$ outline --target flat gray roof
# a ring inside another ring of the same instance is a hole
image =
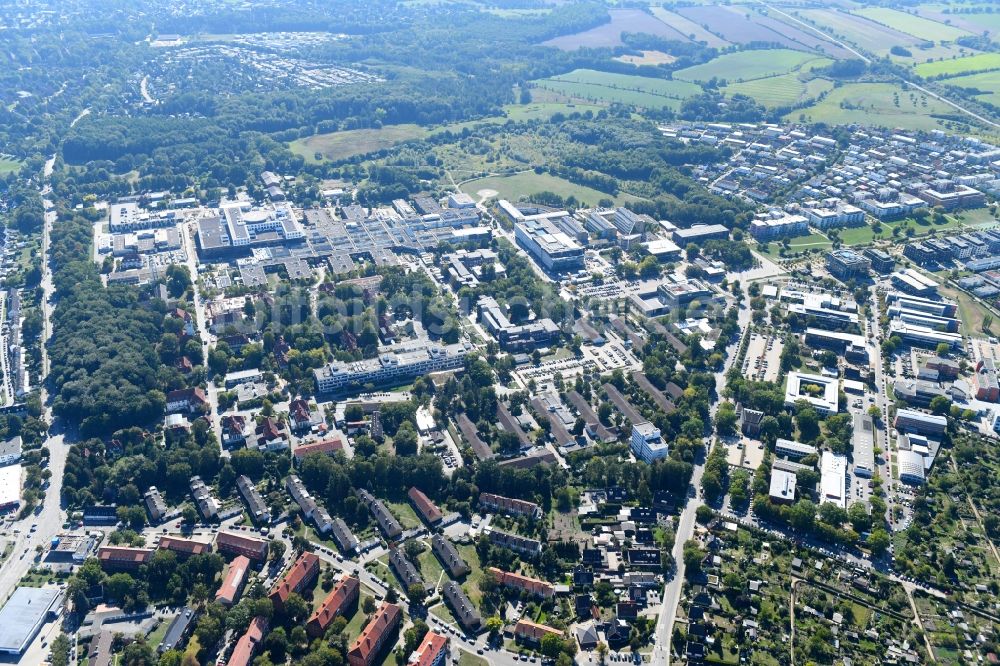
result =
[[[21,654],[35,637],[46,619],[49,612],[61,597],[61,590],[57,588],[44,588],[18,587],[0,611],[0,652],[15,654]]]

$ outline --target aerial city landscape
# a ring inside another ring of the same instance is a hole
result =
[[[471,666],[1000,664],[1000,7],[992,0],[268,0],[8,0],[0,13],[0,664],[68,666]]]

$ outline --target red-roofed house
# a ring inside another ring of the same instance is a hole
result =
[[[542,638],[547,635],[563,636],[563,632],[557,629],[542,624],[538,624],[523,618],[516,623],[514,631],[515,639],[536,645],[541,643]]]
[[[439,508],[421,491],[415,487],[411,487],[407,494],[414,506],[423,518],[430,526],[438,523],[442,520],[443,515]]]
[[[315,580],[320,570],[320,560],[316,555],[310,552],[303,552],[299,557],[285,576],[275,587],[269,595],[276,610],[281,611],[285,602],[292,593],[299,593]]]
[[[551,584],[544,581],[519,574],[501,570],[495,567],[489,567],[489,571],[493,574],[497,581],[502,586],[509,587],[528,592],[536,596],[548,598],[554,596],[555,592],[554,588]]]
[[[220,552],[236,555],[242,555],[254,560],[263,560],[266,558],[269,546],[266,540],[230,532],[220,531],[217,536],[216,541],[216,545]]]
[[[409,662],[409,666],[443,666],[447,663],[449,652],[449,638],[429,630],[425,635],[423,640],[410,657]]]
[[[105,546],[98,549],[98,558],[102,568],[112,570],[135,570],[140,566],[148,563],[155,551],[154,549],[111,546]]]
[[[164,535],[160,537],[158,548],[163,549],[170,550],[183,557],[208,553],[212,552],[212,547],[210,543]]]
[[[262,616],[258,616],[253,619],[247,631],[238,641],[230,657],[226,662],[226,666],[249,666],[253,659],[268,627],[268,620]]]
[[[306,626],[307,633],[312,639],[322,636],[332,621],[343,613],[359,600],[360,586],[359,578],[353,577],[345,577],[336,584],[330,593],[309,619]]]
[[[216,601],[225,606],[231,606],[237,601],[247,577],[250,567],[250,560],[245,556],[240,555],[235,558],[230,564],[229,569],[225,578],[216,594]]]
[[[342,439],[337,438],[331,438],[314,442],[306,443],[294,448],[293,455],[298,463],[308,455],[314,453],[323,453],[331,456],[344,448]]]
[[[199,387],[180,389],[169,392],[166,397],[166,411],[169,413],[186,411],[189,412],[195,412],[200,411],[209,404],[204,390]]]
[[[358,638],[352,645],[348,654],[348,659],[350,666],[371,666],[389,641],[390,638],[401,623],[402,612],[399,606],[385,602],[378,610],[373,618],[364,628]]]

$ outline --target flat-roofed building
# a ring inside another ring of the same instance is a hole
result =
[[[937,293],[938,284],[915,269],[910,268],[906,268],[891,274],[891,279],[894,286],[902,291],[915,295],[922,296]]]
[[[23,655],[38,634],[45,622],[61,612],[63,593],[59,587],[22,587],[17,587],[0,610],[0,653],[17,656]]]
[[[772,469],[770,481],[769,496],[771,500],[778,503],[789,504],[793,503],[795,498],[796,480],[796,476],[794,473],[778,469]]]
[[[929,313],[936,316],[954,318],[957,313],[957,305],[954,301],[929,299],[918,296],[897,292],[890,292],[886,298],[887,304],[894,305],[910,310],[915,310]]]
[[[788,372],[785,396],[785,405],[791,407],[798,401],[803,400],[810,404],[816,411],[824,415],[835,414],[839,411],[839,379],[797,372]]]
[[[384,648],[389,645],[389,640],[401,623],[402,617],[402,609],[397,605],[385,602],[376,612],[372,619],[364,628],[359,636],[352,645],[348,653],[348,661],[351,666],[372,666]]]
[[[874,424],[872,418],[866,414],[857,413],[853,414],[853,458],[854,472],[857,477],[870,478],[875,474],[875,464],[874,443],[875,439]]]
[[[844,281],[854,279],[867,277],[871,269],[871,261],[861,254],[850,249],[842,248],[827,253],[826,264],[830,274]]]
[[[256,561],[263,561],[267,556],[269,546],[267,540],[226,531],[220,531],[216,538],[216,546],[220,552],[235,555],[242,555]]]
[[[238,601],[240,595],[247,578],[250,568],[250,559],[241,555],[234,558],[230,564],[225,577],[216,594],[215,601],[223,605],[229,607]]]
[[[830,502],[841,508],[846,509],[846,482],[847,460],[846,456],[836,454],[826,449],[822,455],[821,462],[820,503]]]
[[[775,443],[775,454],[782,456],[797,459],[810,455],[814,455],[818,453],[817,448],[811,445],[782,438],[778,438]]]
[[[639,423],[633,424],[630,446],[632,451],[638,459],[650,464],[656,460],[665,458],[669,453],[669,444],[662,437],[660,430],[646,420]]]
[[[926,480],[925,471],[924,457],[915,451],[902,449],[897,452],[897,460],[900,480],[905,483],[917,485],[923,484]]]
[[[947,429],[947,417],[929,414],[913,410],[897,409],[894,425],[898,431],[936,436],[943,434]]]
[[[805,216],[794,214],[784,214],[777,217],[770,217],[763,219],[756,219],[751,222],[749,232],[752,237],[760,242],[766,242],[778,238],[788,238],[807,234],[809,221]]]
[[[351,576],[345,576],[336,583],[331,591],[309,619],[306,625],[307,634],[312,638],[322,637],[326,630],[336,617],[344,615],[348,609],[358,601],[360,594],[360,582],[358,578]]]
[[[683,249],[689,244],[693,244],[700,245],[705,242],[711,240],[725,240],[729,238],[729,229],[720,224],[707,224],[703,225],[695,225],[689,228],[673,230],[672,234],[674,242]]]
[[[557,227],[550,219],[526,219],[514,224],[515,240],[533,256],[542,268],[553,273],[559,273],[579,270],[584,267],[584,248],[576,239],[571,237]]]
[[[870,260],[872,270],[882,275],[891,273],[895,267],[895,260],[887,253],[881,250],[874,248],[868,248],[862,253]]]
[[[462,344],[441,345],[434,343],[426,343],[415,347],[408,345],[398,345],[374,358],[347,362],[335,361],[313,371],[319,393],[326,393],[354,386],[361,387],[369,383],[377,387],[384,386],[431,373],[464,368],[465,357],[469,350]]]
[[[320,569],[320,559],[312,552],[303,552],[298,558],[286,574],[276,585],[269,595],[269,597],[274,605],[276,610],[280,612],[283,608],[284,604],[292,593],[300,593],[315,581]]]
[[[907,344],[929,348],[935,348],[940,344],[945,344],[952,349],[959,349],[962,345],[963,337],[960,333],[937,330],[928,326],[908,323],[898,319],[890,321],[889,333],[899,337]]]

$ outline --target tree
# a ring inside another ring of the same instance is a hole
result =
[[[596,652],[598,656],[600,664],[604,664],[609,651],[608,646],[603,642],[599,642],[596,648]]]
[[[814,503],[809,500],[801,499],[789,508],[788,513],[788,518],[791,525],[797,529],[807,531],[811,529],[815,521],[816,513],[816,507]]]
[[[885,529],[881,527],[877,527],[872,530],[867,542],[873,553],[877,555],[883,554],[887,549],[890,544],[891,540]]]
[[[417,433],[414,427],[409,421],[405,421],[398,429],[393,440],[397,455],[403,455],[407,456],[416,455],[418,438]]]
[[[715,425],[717,433],[721,436],[730,436],[735,435],[738,421],[738,416],[732,403],[727,402],[721,405],[715,417]]]
[[[563,651],[565,643],[563,638],[558,635],[548,633],[542,637],[540,644],[541,653],[553,659]]]
[[[951,348],[949,344],[943,342],[938,344],[936,348],[936,352],[938,356],[946,356],[949,352]]]
[[[951,406],[951,402],[945,395],[937,395],[930,400],[929,407],[933,413],[939,415],[948,413]]]
[[[488,617],[485,625],[491,637],[496,637],[503,628],[504,624],[502,619],[496,615]]]

